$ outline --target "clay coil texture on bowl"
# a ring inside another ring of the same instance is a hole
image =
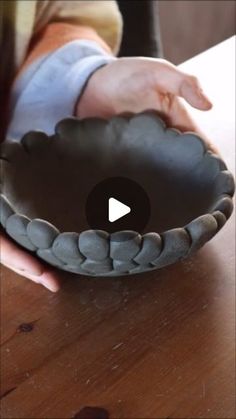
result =
[[[199,249],[221,229],[233,211],[234,180],[222,159],[210,151],[204,141],[195,133],[181,133],[174,129],[166,128],[165,124],[155,113],[147,112],[131,117],[115,117],[108,121],[94,118],[79,121],[73,117],[62,121],[56,126],[55,135],[50,137],[38,131],[27,133],[20,142],[5,142],[1,144],[1,171],[0,220],[2,228],[16,242],[50,264],[64,270],[84,275],[107,276],[117,276],[143,272],[163,267],[181,260]],[[151,199],[152,213],[150,222],[144,232],[127,230],[111,233],[98,229],[83,228],[86,223],[82,210],[87,194],[84,182],[86,177],[90,188],[99,175],[102,178],[122,174],[139,181],[148,192]],[[80,195],[76,196],[78,188]]]

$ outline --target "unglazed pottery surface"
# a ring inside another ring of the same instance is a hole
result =
[[[8,235],[21,245],[49,263],[62,269],[87,275],[113,276],[146,271],[165,266],[180,260],[199,248],[214,236],[225,223],[232,211],[232,198],[234,191],[234,181],[225,164],[219,156],[212,154],[200,137],[192,133],[181,133],[174,129],[167,129],[161,119],[155,114],[149,112],[130,117],[115,117],[108,121],[93,118],[80,121],[72,118],[61,121],[57,126],[52,138],[40,132],[31,132],[25,135],[20,142],[3,142],[1,148],[1,224]],[[94,230],[88,225],[85,208],[88,195],[95,185],[105,179],[120,176],[136,181],[146,192],[150,202],[151,212],[150,219],[143,231],[121,231],[110,234],[106,231]]]

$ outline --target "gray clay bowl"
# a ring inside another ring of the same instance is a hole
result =
[[[201,247],[220,230],[232,213],[233,205],[234,181],[225,164],[219,156],[212,153],[200,137],[192,133],[181,133],[175,129],[166,128],[165,124],[155,113],[147,112],[131,117],[114,117],[108,121],[95,118],[80,120],[74,118],[66,119],[58,123],[53,136],[48,136],[40,132],[28,132],[20,142],[4,142],[1,146],[1,226],[9,236],[19,244],[50,264],[66,271],[87,275],[104,276],[118,276],[148,271],[166,266],[185,258]],[[124,230],[110,234],[101,230],[92,230],[87,223],[85,209],[88,192],[99,182],[107,177],[123,176],[133,180],[143,187],[149,197],[151,208],[150,220],[143,231]]]

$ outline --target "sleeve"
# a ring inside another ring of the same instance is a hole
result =
[[[10,122],[7,133],[7,140],[19,140],[27,132],[34,130],[41,130],[52,136],[55,126],[59,120],[74,114],[75,106],[88,80],[97,69],[116,59],[112,53],[109,47],[93,28],[60,22],[54,22],[47,25],[45,29],[34,41],[29,54],[13,86],[10,99]]]
[[[94,29],[102,40],[103,39],[115,55],[117,54],[120,46],[123,28],[123,20],[117,2],[114,0],[52,0],[38,0],[37,2],[34,32],[37,33],[41,31],[44,27],[50,23],[55,22],[71,23],[75,25],[86,26]]]

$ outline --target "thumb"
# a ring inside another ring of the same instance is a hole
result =
[[[156,81],[157,87],[165,93],[170,93],[174,95],[179,96],[185,99],[189,104],[198,109],[203,110],[208,110],[212,108],[212,104],[207,96],[204,92],[198,80],[195,76],[185,73],[171,63],[165,60],[158,60],[157,67],[156,77]]]
[[[183,97],[189,104],[198,109],[203,110],[209,110],[212,108],[212,104],[206,95],[203,91],[197,78],[193,76],[183,74],[183,78],[182,82],[180,85],[179,92],[179,96]]]

